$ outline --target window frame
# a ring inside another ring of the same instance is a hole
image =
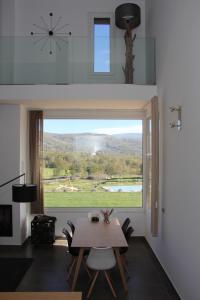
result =
[[[89,19],[88,26],[89,24],[89,59],[88,61],[90,62],[89,71],[89,75],[93,77],[106,77],[108,76],[109,77],[114,75],[114,14],[112,13],[108,13],[104,12],[106,13],[89,13],[88,17]],[[105,19],[109,18],[110,20],[110,72],[94,72],[94,23],[95,25],[94,20],[96,18],[105,18]]]
[[[114,210],[123,213],[131,212],[144,213],[146,205],[146,186],[145,188],[146,183],[145,179],[146,167],[145,153],[146,149],[145,137],[146,131],[145,112],[141,109],[132,110],[124,109],[117,109],[119,110],[111,109],[106,110],[102,109],[97,110],[93,109],[70,109],[66,110],[44,110],[44,119],[100,119],[115,120],[119,119],[130,120],[142,120],[143,131],[142,136],[142,153],[143,175],[143,181],[142,186],[143,184],[142,197],[142,207],[118,207]],[[65,213],[66,212],[76,213],[78,212],[83,213],[87,213],[91,209],[98,210],[106,208],[104,207],[44,207],[45,212]]]

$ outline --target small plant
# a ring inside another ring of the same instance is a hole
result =
[[[110,217],[113,211],[113,209],[110,210],[108,209],[104,210],[101,210],[101,212],[104,218],[104,222],[107,224],[111,223],[110,222]]]

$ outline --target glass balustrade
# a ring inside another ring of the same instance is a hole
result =
[[[0,37],[0,85],[6,85],[10,84],[13,85],[22,84],[26,85],[47,84],[53,85],[58,84],[64,85],[71,84],[121,84],[125,83],[125,78],[123,69],[125,64],[125,45],[123,37],[112,38],[109,47],[105,46],[104,37],[98,37],[98,52],[94,53],[93,43],[90,37],[46,37]],[[151,38],[136,38],[133,44],[133,50],[134,84],[151,85],[155,85],[155,40]],[[109,65],[106,69],[110,72],[98,72],[98,63],[100,71],[102,64]],[[94,65],[94,56],[95,58],[95,68]]]

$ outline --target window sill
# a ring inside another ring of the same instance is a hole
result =
[[[106,209],[104,208],[97,207],[85,208],[74,208],[70,207],[70,208],[65,207],[61,208],[63,207],[56,208],[52,207],[46,207],[44,208],[45,212],[65,213],[84,213],[88,212],[92,210],[100,211],[102,209]],[[140,207],[142,208],[114,208],[114,213],[131,213],[129,212],[135,213],[133,212],[140,213],[144,213],[145,211],[144,207]]]

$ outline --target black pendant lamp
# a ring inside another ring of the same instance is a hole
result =
[[[0,188],[19,178],[23,176],[24,178],[24,184],[16,184],[12,186],[12,201],[15,202],[20,203],[24,203],[33,202],[37,200],[37,185],[33,184],[25,184],[25,173],[22,174],[0,185]]]
[[[134,29],[140,25],[141,21],[141,16],[140,18],[141,13],[140,12],[140,8],[137,4],[129,3],[125,3],[118,6],[115,11],[115,23],[118,28],[126,30],[127,28]]]
[[[33,184],[17,184],[12,186],[12,201],[15,202],[21,203],[32,202],[36,201],[37,197],[37,186]]]

